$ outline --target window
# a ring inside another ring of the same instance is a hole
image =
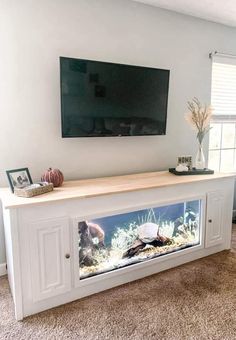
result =
[[[212,79],[212,91],[211,102],[214,110],[209,139],[209,158],[208,165],[209,167],[218,171],[228,172],[236,170],[236,58],[226,58],[213,56]]]

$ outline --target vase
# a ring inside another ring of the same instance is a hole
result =
[[[195,160],[195,165],[196,169],[203,170],[201,169],[205,169],[205,164],[206,166],[205,159],[205,158],[202,145],[203,144],[199,143],[198,148],[197,154]]]

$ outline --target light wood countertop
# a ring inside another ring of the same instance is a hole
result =
[[[55,188],[52,192],[30,198],[26,198],[18,197],[11,193],[10,188],[0,188],[0,198],[4,207],[7,208],[17,208],[27,206],[72,199],[81,199],[98,196],[114,194],[118,193],[131,192],[145,189],[149,189],[198,182],[213,180],[230,177],[236,177],[236,173],[216,173],[212,175],[199,175],[177,176],[166,171],[162,171],[158,172],[151,172],[119,176],[98,178],[72,181],[65,181],[61,187]]]

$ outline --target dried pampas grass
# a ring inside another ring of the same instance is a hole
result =
[[[197,131],[197,138],[200,144],[201,144],[206,134],[209,132],[210,128],[210,121],[212,116],[212,112],[213,110],[211,106],[205,106],[207,105],[202,106],[199,100],[195,97],[194,96],[193,100],[188,102],[188,107],[189,111],[185,116],[186,121],[188,122],[193,129]]]

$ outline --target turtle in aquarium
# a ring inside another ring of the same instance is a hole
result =
[[[168,244],[171,240],[167,237],[163,235],[160,235],[159,230],[159,225],[155,223],[148,222],[141,225],[137,228],[138,233],[138,237],[137,238],[129,249],[123,254],[123,258],[127,257],[131,257],[138,254],[140,250],[144,248],[147,244],[157,247],[163,246]]]

